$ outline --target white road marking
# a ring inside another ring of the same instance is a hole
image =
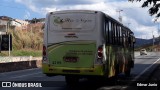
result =
[[[135,81],[143,74],[149,69],[156,63],[160,60],[160,58],[158,59],[152,64],[144,70],[137,76],[131,81]]]
[[[134,81],[135,81],[142,75],[149,69],[156,63],[160,60],[160,58],[158,59],[152,64],[144,70],[137,76],[132,80],[131,81],[128,85],[121,88],[121,90],[123,90],[129,87],[127,86],[129,85]]]
[[[9,77],[12,78],[20,78],[29,76],[38,74],[42,74],[42,72],[38,72],[36,73],[28,74],[19,76]]]

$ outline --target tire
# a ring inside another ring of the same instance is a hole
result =
[[[115,76],[118,77],[119,72],[120,74],[119,69],[119,65],[116,65],[115,72]]]
[[[131,64],[131,68],[134,68],[134,61],[132,59]]]
[[[79,78],[78,77],[70,76],[65,76],[65,80],[68,86],[76,86],[78,84],[79,80]]]
[[[47,77],[51,77],[55,75],[50,74],[46,74]]]
[[[125,72],[125,76],[128,77],[132,76],[131,75],[131,68],[128,68]]]

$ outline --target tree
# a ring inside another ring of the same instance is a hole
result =
[[[142,7],[148,7],[148,5],[152,5],[151,6],[149,9],[149,13],[151,16],[156,15],[157,18],[160,17],[160,12],[157,11],[159,11],[160,3],[159,2],[160,0],[148,0],[144,1],[144,3],[142,5]],[[127,0],[131,2],[135,1],[139,1],[140,2],[142,0]]]

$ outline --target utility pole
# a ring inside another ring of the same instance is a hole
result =
[[[160,33],[159,22],[158,23],[158,36],[159,46],[160,44]]]
[[[119,13],[119,17],[118,17],[120,22],[122,23],[122,16],[120,14],[123,10],[117,10],[118,14]]]
[[[160,46],[160,31],[159,24],[160,20],[158,18],[154,20],[154,23],[158,23],[158,32],[157,30],[158,34],[158,41]],[[154,35],[153,38],[154,40]],[[153,32],[152,31],[152,33],[153,33]]]
[[[132,23],[128,23],[128,27],[129,29],[129,25]]]
[[[153,31],[152,32],[153,40],[152,38],[153,43],[152,47],[152,51],[154,51],[154,40],[155,42],[154,38]]]
[[[9,43],[8,47],[9,45],[8,49],[9,47],[8,54],[10,58],[11,51],[10,44],[11,46],[10,39],[11,37],[9,32],[9,28],[11,20],[9,20],[8,22],[7,20],[6,27],[6,35],[10,35],[8,36],[9,38]]]

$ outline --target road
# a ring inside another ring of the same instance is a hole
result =
[[[146,55],[140,56],[139,53],[135,53],[135,66],[131,73],[131,77],[125,79],[123,74],[119,75],[119,77],[118,84],[113,86],[114,85],[104,84],[99,84],[99,82],[89,81],[85,80],[81,80],[79,84],[76,89],[83,90],[110,90],[118,88],[118,90],[128,88],[128,84],[132,81],[134,81],[138,80],[143,79],[152,73],[152,72],[156,67],[160,61],[160,52],[151,52]],[[3,73],[0,73],[0,81],[27,81],[49,81],[44,83],[48,83],[48,82],[51,81],[49,84],[51,84],[54,86],[52,87],[34,88],[0,88],[0,90],[67,90],[71,89],[66,86],[65,80],[63,76],[60,76],[48,77],[43,74],[40,68],[35,68],[37,69],[32,69],[16,71]]]

